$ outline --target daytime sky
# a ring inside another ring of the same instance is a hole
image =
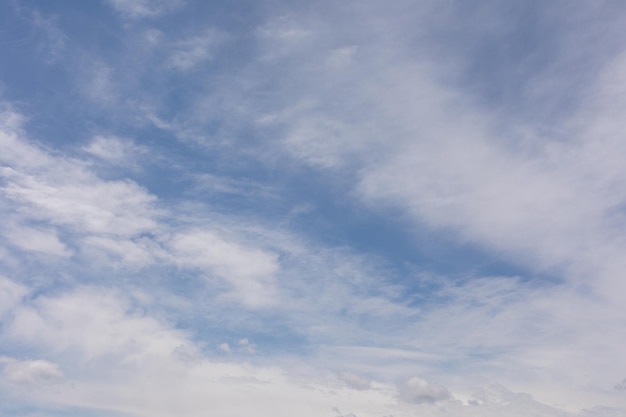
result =
[[[250,0],[3,0],[0,11],[0,417],[626,417],[626,3],[616,0],[388,0],[302,1]]]

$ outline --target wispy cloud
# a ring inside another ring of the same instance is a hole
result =
[[[61,379],[63,374],[57,365],[44,360],[30,360],[22,361],[6,357],[0,357],[0,364],[4,364],[3,371],[3,376],[11,383],[30,385],[40,384],[41,383]]]
[[[22,250],[65,257],[70,256],[72,252],[60,241],[54,229],[46,229],[34,228],[26,226],[14,226],[4,232],[8,241]]]
[[[247,248],[234,242],[230,242],[209,231],[196,231],[188,233],[181,233],[174,236],[171,243],[172,251],[177,260],[187,267],[207,268],[227,281],[234,291],[225,297],[232,297],[250,306],[262,305],[275,302],[275,283],[274,276],[279,268],[276,254],[252,248]]]
[[[185,71],[190,70],[204,62],[211,60],[215,49],[222,43],[224,36],[214,31],[209,31],[207,33],[175,42],[169,57],[168,62],[171,67],[178,70]]]
[[[180,7],[185,3],[181,0],[106,0],[108,4],[124,17],[132,19],[156,17]]]
[[[149,151],[146,147],[136,145],[132,139],[115,137],[96,136],[88,145],[82,148],[88,153],[110,164],[127,167],[135,165],[138,165],[137,160],[147,155]]]
[[[0,50],[6,57],[6,99],[0,111],[0,300],[0,395],[11,399],[8,413],[20,406],[80,413],[82,408],[136,416],[206,415],[347,416],[491,416],[606,417],[624,414],[623,302],[625,179],[622,111],[624,107],[623,7],[607,3],[570,8],[564,2],[466,5],[461,2],[322,2],[312,7],[263,2],[243,9],[234,3],[206,6],[198,1],[112,1],[78,7],[50,6],[59,12],[27,24],[48,40],[25,38],[21,57],[0,41]],[[42,94],[41,87],[56,89],[64,94]],[[8,30],[24,30],[16,19]],[[85,36],[81,24],[95,28]],[[48,53],[33,52],[41,43]]]

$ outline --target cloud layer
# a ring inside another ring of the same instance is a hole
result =
[[[0,183],[0,415],[189,416],[293,415],[342,417],[475,416],[615,417],[625,415],[623,290],[626,169],[623,164],[624,52],[625,7],[611,1],[576,8],[562,1],[501,3],[485,0],[470,7],[462,2],[319,2],[314,5],[261,2],[250,5],[188,1],[105,1],[71,8],[34,1],[0,7],[8,39],[1,44]]]

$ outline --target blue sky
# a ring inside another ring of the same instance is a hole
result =
[[[205,2],[188,0],[8,1],[0,5],[0,348],[0,417],[88,416],[99,417],[173,416],[452,417],[497,416],[626,417],[625,311],[626,225],[626,126],[622,120],[626,107],[626,7],[620,2],[510,1],[431,1]]]

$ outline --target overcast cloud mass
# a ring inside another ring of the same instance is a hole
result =
[[[243,417],[626,417],[626,81],[626,4],[620,1],[501,0],[285,1],[118,0],[85,1],[7,0],[0,5],[0,414],[7,417]]]

